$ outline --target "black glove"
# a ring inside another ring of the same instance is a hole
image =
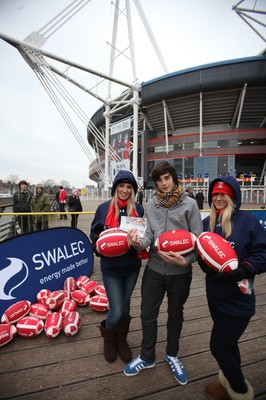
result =
[[[212,273],[212,274],[216,272],[211,268],[203,261],[201,257],[198,258],[198,263],[201,269],[204,273],[208,274]]]
[[[216,279],[226,282],[231,283],[235,283],[247,278],[252,278],[254,277],[254,273],[252,267],[248,264],[244,262],[240,262],[237,268],[229,272],[222,272],[217,274]]]

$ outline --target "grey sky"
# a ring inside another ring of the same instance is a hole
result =
[[[5,179],[12,174],[36,184],[50,178],[57,183],[65,179],[73,186],[82,187],[89,182],[88,177],[89,161],[66,124],[31,69],[14,47],[0,40],[1,61],[0,66],[0,114],[1,140],[0,179]],[[238,1],[228,0],[139,0],[155,36],[170,72],[223,60],[258,55],[265,47],[265,43],[231,9]],[[113,8],[110,0],[93,0],[46,41],[43,49],[108,74],[110,46],[106,43],[111,41]],[[18,39],[22,40],[33,31],[39,30],[69,4],[71,0],[0,0],[0,32]],[[131,5],[138,80],[142,82],[164,74],[151,46],[132,1]],[[89,118],[102,104],[82,91],[70,88],[77,102]],[[123,56],[117,59],[114,75],[132,83],[131,63]],[[98,81],[95,77],[77,72],[76,77],[87,87],[93,87]],[[127,34],[124,21],[121,31],[119,46],[127,46]],[[81,136],[86,142],[86,126],[79,121],[74,122]],[[105,87],[100,87],[98,93],[106,97]],[[252,7],[255,2],[246,0],[244,5]],[[257,2],[257,8],[265,9],[261,0]]]

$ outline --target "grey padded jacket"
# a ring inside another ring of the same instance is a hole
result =
[[[159,235],[169,230],[187,230],[193,233],[197,236],[203,231],[202,220],[201,215],[195,200],[189,197],[187,193],[184,193],[181,197],[179,203],[174,204],[171,208],[166,208],[160,205],[156,196],[155,196],[146,204],[144,216],[147,222],[147,228],[144,236],[142,240],[143,244],[142,249],[146,248],[150,246],[150,257],[147,263],[148,267],[157,272],[164,275],[175,275],[187,273],[193,269],[191,263],[196,261],[198,256],[196,250],[184,256],[187,262],[187,267],[180,267],[176,265],[165,262],[157,253],[154,247],[155,241]]]

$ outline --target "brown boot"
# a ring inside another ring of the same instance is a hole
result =
[[[231,399],[227,391],[222,385],[219,379],[215,381],[211,382],[205,386],[204,394],[207,399],[210,400],[229,400]]]
[[[131,316],[129,319],[125,320],[121,320],[118,322],[117,329],[117,343],[116,341],[117,346],[117,350],[120,357],[123,362],[128,363],[132,360],[132,353],[126,339],[129,331],[129,327],[131,319]]]
[[[234,392],[229,383],[228,381],[226,384],[226,388],[230,396],[230,399],[235,400],[254,400],[254,392],[253,388],[247,380],[245,380],[245,381],[247,388],[247,392],[245,393],[240,393]]]
[[[106,329],[105,326],[105,321],[106,320],[102,321],[99,327],[100,328],[101,336],[103,337],[104,341],[104,356],[107,362],[113,362],[115,361],[117,357],[116,336],[117,332],[116,331],[116,327],[111,330]]]

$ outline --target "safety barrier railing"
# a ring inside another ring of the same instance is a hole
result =
[[[0,212],[0,242],[7,239],[26,233],[31,232],[35,232],[44,229],[66,226],[71,226],[71,215],[79,215],[77,227],[84,231],[88,236],[89,234],[91,220],[87,217],[87,221],[83,219],[81,221],[81,216],[91,216],[95,214],[95,211],[71,212],[61,212],[57,211],[55,212],[34,212],[26,213]],[[62,225],[63,220],[65,224],[67,221],[67,225]],[[68,219],[64,220],[65,215]],[[62,216],[62,221],[60,219],[60,216]]]

